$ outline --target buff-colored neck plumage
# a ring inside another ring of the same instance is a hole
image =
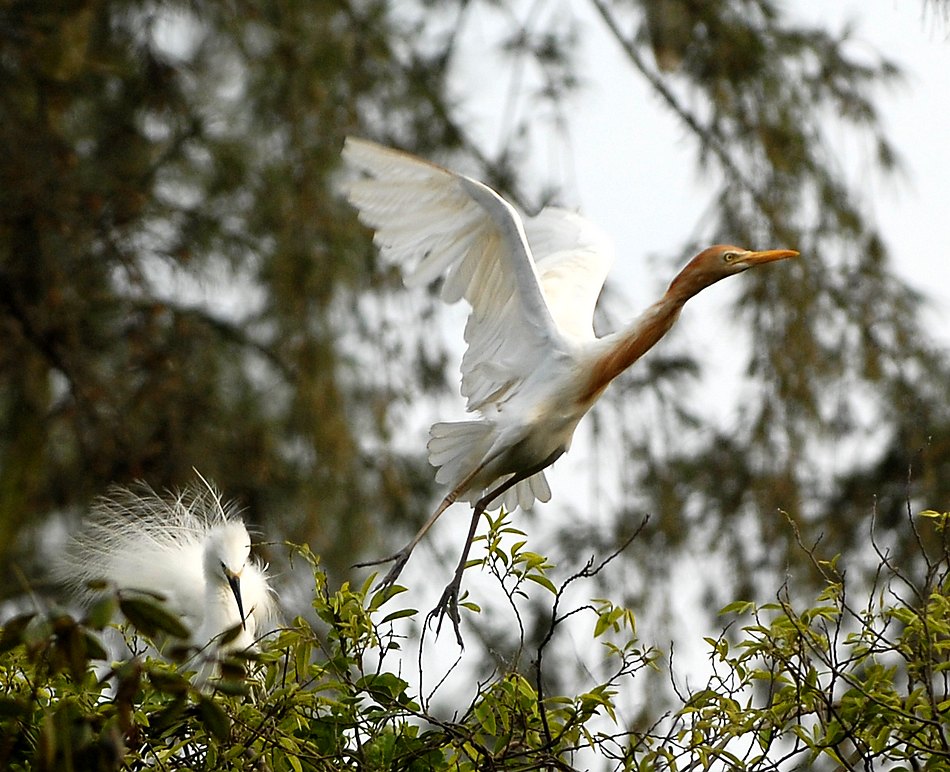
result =
[[[734,249],[721,245],[716,245],[700,252],[675,277],[662,297],[647,309],[628,326],[604,339],[605,349],[593,365],[591,378],[582,398],[592,402],[598,397],[610,382],[650,350],[674,325],[685,303],[691,298],[710,285],[732,273],[720,269],[715,257],[725,249]]]

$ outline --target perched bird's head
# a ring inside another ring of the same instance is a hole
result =
[[[205,579],[211,587],[228,587],[233,595],[239,611],[243,627],[245,627],[245,616],[240,588],[240,578],[250,558],[250,537],[244,524],[239,522],[231,522],[216,527],[210,532],[203,554]]]

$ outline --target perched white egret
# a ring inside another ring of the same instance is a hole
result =
[[[385,260],[402,268],[406,286],[421,286],[443,277],[441,296],[447,303],[465,299],[472,308],[463,334],[468,345],[461,364],[461,390],[474,420],[436,423],[430,428],[429,461],[438,469],[436,480],[450,488],[440,505],[411,541],[397,553],[378,562],[394,562],[381,584],[394,583],[414,548],[441,515],[456,500],[475,502],[468,534],[456,571],[433,614],[451,616],[459,643],[458,591],[480,513],[501,506],[526,509],[551,497],[544,470],[569,449],[575,428],[612,380],[641,357],[670,330],[688,299],[717,281],[756,266],[798,255],[794,250],[753,251],[729,245],[714,245],[697,254],[672,281],[664,295],[625,328],[598,339],[591,327],[594,309],[614,254],[609,241],[596,226],[573,212],[551,207],[527,218],[485,184],[402,152],[351,137],[346,140],[342,157],[359,174],[348,182],[347,194],[364,223],[375,230],[375,240]]]
[[[113,487],[106,496],[97,499],[81,530],[72,536],[52,567],[55,575],[81,599],[89,601],[98,592],[88,586],[91,581],[104,580],[119,590],[141,590],[159,594],[192,631],[192,643],[200,648],[209,645],[222,651],[238,651],[253,645],[276,610],[265,567],[250,556],[251,541],[247,528],[232,504],[225,503],[213,485],[204,480],[163,498],[144,483],[133,488]],[[219,635],[240,625],[239,635],[219,644]]]

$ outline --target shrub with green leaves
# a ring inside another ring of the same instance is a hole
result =
[[[331,589],[316,557],[306,548],[295,548],[294,557],[308,562],[315,582],[311,614],[297,617],[261,642],[260,651],[222,661],[217,678],[197,682],[187,668],[195,652],[173,642],[187,632],[154,598],[109,593],[80,620],[59,611],[25,614],[7,621],[0,636],[0,768],[21,770],[154,769],[378,770],[557,769],[950,769],[948,666],[950,643],[950,574],[944,514],[926,513],[909,526],[922,531],[919,566],[901,568],[876,546],[879,568],[875,584],[858,592],[848,586],[842,565],[802,546],[827,585],[812,605],[795,599],[791,577],[772,603],[735,602],[722,611],[733,620],[719,636],[708,638],[712,676],[702,688],[681,693],[682,709],[657,716],[649,725],[625,726],[618,704],[644,667],[660,667],[659,653],[638,642],[632,611],[603,598],[567,608],[568,598],[609,565],[612,555],[555,582],[547,559],[526,549],[525,537],[502,516],[492,520],[483,557],[472,563],[492,576],[515,608],[528,599],[528,585],[548,599],[549,622],[531,651],[527,667],[522,661],[476,684],[469,694],[451,695],[457,708],[449,719],[431,707],[433,692],[421,696],[403,675],[409,640],[403,626],[418,617],[417,610],[399,605],[406,588],[371,589],[375,579]],[[548,693],[544,653],[568,623],[599,641],[608,669],[570,693]],[[110,660],[102,639],[115,617],[130,655]],[[142,640],[165,641],[159,657]],[[469,602],[466,615],[486,614]]]
[[[330,588],[317,558],[306,548],[295,548],[294,556],[311,564],[314,585],[311,615],[297,617],[262,641],[260,651],[221,661],[219,678],[199,681],[187,670],[195,652],[173,640],[187,637],[187,630],[153,598],[119,592],[108,594],[80,621],[62,612],[26,614],[8,621],[1,638],[0,680],[4,692],[0,706],[0,766],[23,769],[193,768],[198,769],[475,769],[489,762],[499,768],[566,767],[581,748],[596,748],[599,739],[589,725],[598,716],[610,716],[618,681],[649,662],[652,655],[635,644],[632,613],[602,600],[589,608],[599,638],[611,631],[628,640],[625,645],[610,644],[618,663],[612,679],[572,697],[541,695],[540,647],[535,678],[508,671],[481,685],[451,720],[436,715],[401,675],[404,636],[396,628],[419,612],[396,604],[406,588],[396,586],[373,593],[374,575],[358,587]],[[524,597],[523,582],[542,587],[554,600],[548,642],[568,615],[558,612],[559,591],[544,572],[550,566],[543,557],[526,551],[524,536],[501,517],[492,522],[484,564],[513,600]],[[131,656],[109,664],[101,636],[115,614]],[[162,658],[142,645],[141,638],[165,641]],[[574,579],[593,572],[590,565]],[[480,613],[470,602],[468,612]]]

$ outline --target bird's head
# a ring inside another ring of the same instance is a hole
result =
[[[240,584],[241,575],[250,557],[250,537],[243,523],[233,522],[215,527],[210,534],[204,550],[204,574],[210,587],[227,587],[233,595],[239,611],[242,622],[242,627],[246,627]]]
[[[687,264],[670,285],[670,290],[681,290],[685,297],[690,297],[701,290],[722,279],[756,266],[797,256],[798,252],[794,250],[781,249],[760,251],[747,250],[737,246],[719,244],[707,248],[699,253]]]

